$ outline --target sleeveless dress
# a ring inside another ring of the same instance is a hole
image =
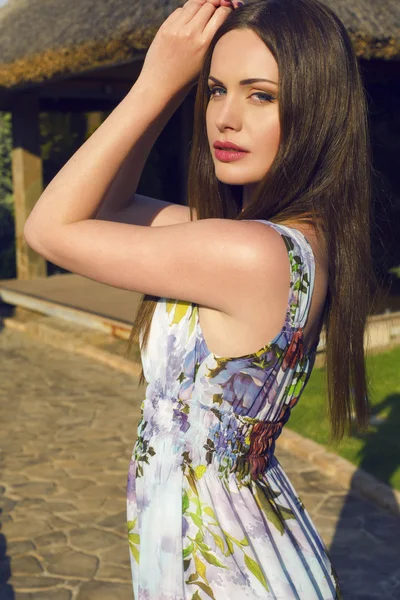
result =
[[[286,319],[281,331],[272,341],[256,352],[238,357],[219,357],[208,349],[199,322],[198,305],[160,297],[152,320],[147,349],[141,356],[147,386],[127,480],[127,516],[129,551],[135,600],[318,600],[341,599],[337,576],[327,550],[304,505],[274,454],[275,442],[304,390],[314,365],[318,340],[307,354],[303,346],[303,328],[307,320],[315,278],[315,260],[310,244],[299,230],[287,226],[259,220],[280,233],[288,252],[291,276]]]

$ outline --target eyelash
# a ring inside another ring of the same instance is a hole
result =
[[[255,93],[251,95],[254,96],[264,96],[267,98],[264,100],[257,101],[261,104],[267,102],[271,102],[276,99],[275,98],[269,94],[260,92],[259,93]],[[213,86],[212,88],[208,87],[207,94],[209,98],[215,96],[215,90],[220,89],[224,89],[220,86]]]

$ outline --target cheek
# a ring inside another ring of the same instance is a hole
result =
[[[269,166],[276,156],[279,146],[280,140],[280,127],[279,122],[268,123],[266,127],[255,129],[253,138],[254,142],[252,145],[254,150],[253,150],[258,161],[263,164],[264,164],[266,160]]]

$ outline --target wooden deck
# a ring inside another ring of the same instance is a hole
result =
[[[0,301],[8,304],[48,315],[57,316],[92,328],[111,333],[124,339],[129,335],[142,295],[139,293],[112,287],[75,274],[58,274],[48,277],[29,280],[6,279],[0,280]]]

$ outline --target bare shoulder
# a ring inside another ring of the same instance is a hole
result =
[[[255,221],[240,221],[242,239],[248,251],[246,276],[236,281],[235,290],[229,299],[229,310],[218,311],[206,306],[199,306],[199,317],[201,329],[209,350],[219,356],[234,358],[255,352],[275,338],[281,329],[285,321],[290,285],[290,267],[287,248],[281,234],[271,226]]]
[[[236,292],[232,297],[229,314],[232,318],[249,323],[254,325],[258,318],[260,307],[268,312],[271,302],[275,305],[277,297],[287,298],[290,281],[290,268],[287,248],[280,233],[272,227],[260,222],[243,220],[233,222],[240,225],[240,237],[238,241],[242,246],[242,250],[246,255],[246,262],[242,269],[247,270],[246,277],[241,281],[247,285],[237,285]]]

